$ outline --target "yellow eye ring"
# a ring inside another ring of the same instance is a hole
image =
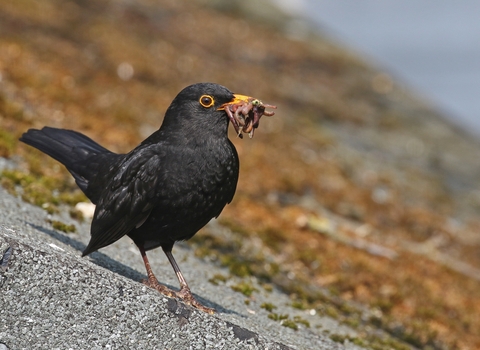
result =
[[[202,106],[206,108],[210,107],[214,105],[214,100],[211,96],[207,95],[202,95],[199,101]]]

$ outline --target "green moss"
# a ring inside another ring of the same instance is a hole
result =
[[[251,299],[245,299],[244,302],[246,305],[249,305],[251,301],[249,300]]]
[[[387,336],[382,338],[376,335],[371,334],[362,339],[364,345],[359,345],[366,347],[376,350],[411,350],[411,347],[391,337]]]
[[[270,263],[269,265],[270,267],[269,272],[270,270],[270,275],[273,276],[277,275],[280,271],[280,266],[278,264],[274,263]]]
[[[339,308],[340,311],[346,315],[361,314],[361,311],[350,305],[346,303],[342,303]]]
[[[298,330],[298,326],[297,325],[294,321],[290,320],[287,319],[282,322],[282,326],[290,328],[296,330]]]
[[[347,340],[352,343],[359,346],[373,349],[372,344],[371,344],[366,340],[359,337],[354,337],[346,335],[344,335],[332,334],[331,336],[330,334],[330,339],[334,341],[342,344]],[[384,350],[390,350],[387,348],[381,348]]]
[[[215,274],[213,277],[208,280],[211,283],[215,285],[218,285],[220,281],[221,282],[225,283],[227,280],[228,279],[224,276],[220,274]]]
[[[357,316],[348,316],[350,317],[345,317],[345,318],[341,323],[349,326],[350,327],[355,328],[359,327],[360,323],[360,318]]]
[[[278,321],[279,320],[278,316],[279,318],[278,314],[274,313],[270,313],[268,316],[268,318],[269,318],[275,321]]]
[[[57,190],[61,192],[58,196],[63,196],[68,197],[68,192],[72,190],[71,188],[67,188],[66,184],[62,178],[57,178],[43,175],[35,179],[35,182],[40,184],[44,187],[52,191]],[[69,204],[64,200],[59,199],[59,201]],[[75,192],[81,191],[79,190],[75,190]],[[84,195],[83,198],[87,198]]]
[[[248,262],[242,261],[240,260],[236,257],[232,255],[225,255],[220,258],[220,259],[223,266],[227,266],[232,274],[241,277],[245,277],[250,276],[252,275],[252,271]]]
[[[13,154],[16,147],[17,139],[14,135],[6,131],[7,130],[0,129],[0,157],[9,157]]]
[[[15,188],[15,184],[12,180],[5,177],[1,177],[3,178],[0,178],[0,185],[6,189],[8,193],[12,194],[14,196],[18,195],[17,194]]]
[[[302,301],[296,301],[291,304],[292,307],[300,310],[305,310],[306,308],[305,303]]]
[[[237,233],[243,236],[249,236],[251,235],[251,231],[239,224],[228,218],[219,218],[219,223],[224,226],[229,228],[232,232]]]
[[[278,307],[276,306],[271,303],[262,303],[260,307],[263,308],[268,311],[271,312],[272,312],[274,308],[275,309]]]
[[[373,305],[371,306],[380,308],[384,313],[389,313],[393,307],[394,305],[390,300],[386,299],[377,299],[376,301],[371,304]]]
[[[406,342],[415,346],[416,347],[421,348],[423,344],[423,342],[420,336],[420,335],[413,331],[408,331],[404,333],[399,337],[399,338]]]
[[[284,231],[270,228],[267,228],[262,231],[259,232],[259,236],[264,242],[267,246],[276,251],[279,251],[288,238],[288,234]]]
[[[75,225],[68,225],[64,223],[59,221],[53,220],[52,222],[51,220],[52,227],[57,230],[62,231],[66,233],[75,232],[77,231]]]
[[[33,204],[38,206],[42,206],[47,203],[58,204],[58,199],[56,199],[52,196],[52,192],[48,189],[42,185],[38,183],[34,183],[24,187],[24,192],[22,195],[22,199]],[[43,207],[47,208],[48,206]]]
[[[33,176],[29,175],[17,170],[5,170],[1,172],[1,177],[4,178],[11,180],[15,185],[19,185],[23,187],[29,185],[35,181],[35,179]]]
[[[338,287],[331,285],[328,289],[331,295],[335,296],[339,296],[340,294],[340,290],[339,292]]]
[[[337,319],[339,316],[338,310],[334,307],[331,305],[326,305],[325,310],[325,315],[326,315],[332,318]]]
[[[280,269],[279,265],[274,263],[266,263],[263,254],[258,254],[253,256],[246,254],[239,257],[238,252],[242,246],[242,239],[237,239],[233,241],[225,240],[210,234],[201,233],[194,236],[189,242],[195,244],[195,255],[202,258],[207,257],[218,259],[222,265],[229,268],[231,274],[239,277],[256,276],[266,282],[271,281],[273,277],[279,273]],[[266,291],[272,290],[272,286],[264,285]]]
[[[196,248],[194,253],[196,257],[203,258],[204,258],[210,255],[210,249],[207,248],[209,247],[200,247]]]
[[[89,202],[89,200],[81,190],[76,190],[72,192],[63,192],[59,195],[59,199],[61,202],[71,206],[75,206],[77,203],[84,202]]]
[[[369,323],[375,326],[376,327],[382,328],[383,326],[383,321],[381,317],[373,316],[372,315],[369,319]]]
[[[370,349],[377,350],[411,350],[411,347],[387,335],[380,337],[374,334],[362,335],[356,337],[347,335],[331,334],[330,339],[334,341],[342,344],[347,340],[352,343],[359,346]]]
[[[302,324],[308,328],[310,328],[310,323],[306,320],[303,319],[299,316],[295,316],[294,318],[294,322]]]
[[[264,290],[270,293],[273,291],[273,286],[270,284],[266,283],[261,286],[265,289]]]
[[[237,242],[227,241],[213,235],[202,233],[196,235],[189,240],[189,243],[196,245],[198,245],[195,249],[195,256],[203,258],[207,256],[221,259],[224,266],[228,266],[237,262],[239,259],[232,259],[232,256],[235,256],[234,252],[236,252],[240,249],[241,245]]]
[[[243,281],[242,282],[236,285],[230,287],[233,289],[233,290],[241,293],[248,297],[251,296],[254,291],[258,291],[258,289],[254,288],[250,283]]]
[[[71,218],[76,219],[74,220],[80,221],[80,222],[84,220],[84,216],[82,212],[78,210],[74,209],[71,209],[69,212]]]
[[[429,319],[432,318],[436,318],[438,315],[438,311],[433,308],[429,307],[418,307],[417,312],[417,314],[421,317]]]
[[[298,260],[302,261],[304,263],[308,266],[319,259],[318,254],[315,250],[309,249],[308,248],[297,252],[296,256]]]
[[[341,343],[343,344],[348,338],[348,336],[344,335],[332,334],[328,337],[333,341],[336,342]]]
[[[268,315],[268,319],[269,318],[276,321],[283,320],[285,320],[289,318],[289,315],[287,314],[283,315],[279,315],[276,313],[271,313]]]
[[[37,178],[29,174],[16,170],[4,170],[0,175],[2,180],[2,184],[12,192],[17,185],[23,188],[22,199],[32,204],[42,207],[50,213],[58,212],[57,206],[62,203],[70,205],[74,205],[79,202],[88,200],[84,194],[78,189],[72,192],[70,190],[61,179],[45,176],[41,176]],[[55,191],[60,191],[60,195],[54,195]]]
[[[59,212],[58,207],[52,204],[48,203],[44,203],[42,206],[43,210],[44,209],[50,214],[58,213]]]
[[[356,337],[351,338],[350,336],[349,341],[356,345],[363,347],[368,347],[368,342],[363,339]]]

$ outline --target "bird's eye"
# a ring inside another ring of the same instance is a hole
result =
[[[211,96],[205,95],[203,95],[199,100],[202,106],[207,108],[213,106],[214,102],[214,100]]]

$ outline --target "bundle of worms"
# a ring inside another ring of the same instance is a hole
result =
[[[267,108],[276,109],[277,107],[273,105],[265,104],[257,99],[251,98],[246,102],[244,101],[226,106],[225,110],[231,121],[239,137],[243,138],[242,133],[248,133],[250,138],[252,138],[254,134],[254,130],[258,128],[260,119],[263,115],[269,116],[273,116],[275,112],[264,110]]]

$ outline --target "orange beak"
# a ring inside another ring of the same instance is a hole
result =
[[[221,107],[216,110],[225,110],[225,106],[235,104],[242,102],[248,103],[254,100],[256,100],[255,98],[243,95],[238,94],[234,94],[234,99],[231,101],[222,105],[221,106]]]

